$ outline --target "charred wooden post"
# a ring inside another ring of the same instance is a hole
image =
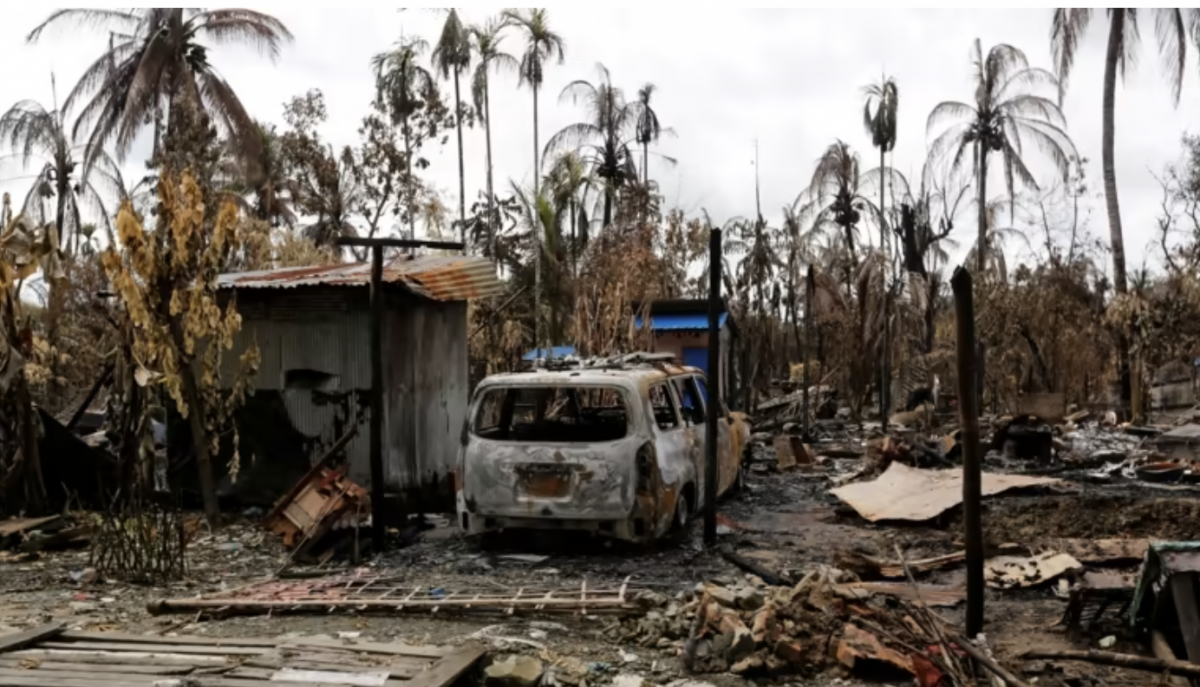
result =
[[[382,451],[383,403],[382,321],[383,307],[382,281],[383,245],[372,245],[372,263],[370,293],[370,333],[371,405],[369,432],[369,455],[371,483],[372,529],[373,552],[379,553],[385,549],[385,529],[382,515],[384,498],[384,475]]]
[[[721,297],[722,236],[720,228],[713,228],[710,234],[709,304],[708,319],[708,369],[709,379],[708,388],[705,448],[705,481],[704,540],[707,546],[716,543],[716,504],[718,491],[717,446],[719,436],[717,425],[719,416],[718,408],[722,401],[720,394],[720,337],[719,320],[723,305]],[[712,384],[713,374],[718,381],[717,385]]]
[[[981,522],[981,452],[979,422],[979,398],[976,387],[977,354],[972,277],[964,267],[957,267],[951,280],[956,310],[958,397],[962,432],[964,532],[967,568],[967,601],[966,628],[968,638],[973,638],[982,631],[984,615],[984,551]]]
[[[810,402],[809,398],[811,354],[812,318],[813,299],[815,288],[815,277],[812,265],[807,269],[805,293],[804,337],[803,372],[802,409],[803,414],[802,427],[802,435],[805,441],[809,441],[810,425]]]
[[[370,294],[370,325],[371,409],[369,431],[369,456],[371,481],[372,535],[373,551],[377,553],[385,549],[384,503],[384,478],[382,438],[384,403],[382,348],[383,284],[383,248],[388,247],[407,249],[426,248],[459,251],[464,250],[464,244],[452,242],[409,240],[390,238],[343,237],[336,241],[336,245],[350,247],[370,247],[372,251]]]

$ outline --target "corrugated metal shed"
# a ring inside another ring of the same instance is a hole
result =
[[[708,313],[671,313],[669,314],[651,314],[650,319],[650,327],[652,331],[674,331],[697,330],[708,330]],[[719,327],[724,327],[728,318],[728,312],[722,312],[719,317]],[[641,329],[643,325],[641,316],[635,316],[635,327]]]
[[[503,285],[497,277],[495,265],[487,258],[472,256],[400,255],[384,266],[383,277],[384,282],[402,284],[418,294],[434,300],[443,301],[467,300],[497,295],[503,291]],[[226,274],[220,276],[218,282],[220,289],[272,289],[305,286],[364,286],[370,283],[371,264],[367,263],[343,263],[337,264]]]

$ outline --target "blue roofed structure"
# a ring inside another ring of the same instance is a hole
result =
[[[660,300],[649,303],[648,307],[640,303],[634,303],[634,324],[636,329],[643,331],[646,327],[642,314],[646,312],[650,330],[653,334],[652,352],[672,353],[682,364],[698,368],[706,373],[712,387],[714,378],[722,398],[729,404],[733,399],[732,393],[734,352],[738,332],[736,322],[724,308],[718,316],[720,343],[720,368],[716,375],[708,372],[708,301],[704,299],[688,300]]]

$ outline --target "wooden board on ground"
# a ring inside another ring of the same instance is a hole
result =
[[[320,638],[282,640],[147,636],[125,633],[64,632],[60,623],[0,637],[0,687],[115,687],[122,685],[151,687],[165,679],[178,679],[199,687],[312,687],[314,678],[327,687],[447,687],[474,666],[486,652],[479,646],[451,647],[414,646],[401,643],[348,643]]]

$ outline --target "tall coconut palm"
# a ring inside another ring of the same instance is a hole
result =
[[[898,88],[894,79],[890,77],[882,77],[880,82],[868,85],[864,90],[865,96],[863,119],[865,130],[871,135],[873,146],[879,149],[880,161],[879,170],[880,192],[879,212],[880,248],[888,255],[888,238],[886,204],[886,194],[888,175],[886,163],[886,154],[894,149],[897,140]],[[884,283],[884,343],[882,347],[880,400],[881,406],[881,418],[886,432],[890,403],[888,397],[890,374],[888,367],[890,314],[889,310],[890,300],[887,293],[887,280],[885,276]],[[871,111],[872,102],[876,111]]]
[[[275,60],[282,44],[293,37],[282,22],[267,14],[244,9],[143,8],[127,10],[95,9],[65,9],[55,11],[29,34],[27,40],[35,43],[47,28],[64,23],[109,27],[109,49],[88,67],[63,104],[63,110],[71,111],[85,98],[72,134],[77,135],[90,124],[84,168],[86,172],[111,140],[115,139],[117,159],[123,161],[137,133],[151,121],[155,126],[154,153],[159,154],[165,117],[167,133],[179,125],[173,111],[184,104],[210,111],[229,137],[241,139],[249,152],[257,142],[254,124],[235,92],[209,62],[204,42],[241,42],[258,48]]]
[[[524,10],[506,9],[501,15],[507,24],[517,27],[525,35],[526,47],[520,58],[519,66],[520,84],[530,86],[533,95],[534,161],[533,171],[534,179],[534,195],[538,194],[540,170],[539,164],[538,95],[544,80],[544,69],[547,62],[556,58],[561,65],[565,58],[565,40],[550,28],[546,9],[537,8]]]
[[[463,108],[460,92],[460,76],[469,69],[472,56],[470,34],[459,18],[456,9],[450,8],[440,36],[432,52],[432,61],[435,68],[445,80],[453,77],[455,101],[455,125],[457,136],[460,191],[459,195],[460,215],[460,227],[464,247],[466,243],[465,184],[462,121]]]
[[[574,80],[563,89],[559,100],[582,101],[586,115],[584,121],[568,125],[551,137],[546,146],[545,155],[566,150],[575,150],[603,184],[603,228],[611,225],[613,204],[617,193],[627,181],[636,181],[637,175],[628,143],[635,136],[638,117],[638,106],[626,103],[622,90],[612,85],[610,73],[603,65],[597,65],[599,80],[595,85],[585,80]]]
[[[1123,79],[1127,64],[1133,63],[1139,44],[1138,9],[1107,9],[1109,23],[1105,64],[1102,109],[1102,167],[1113,263],[1114,288],[1118,294],[1128,293],[1122,229],[1115,174],[1114,144],[1115,128],[1115,91],[1118,74]],[[1200,47],[1200,10],[1193,8],[1140,9],[1144,18],[1148,12],[1154,15],[1156,32],[1163,66],[1172,91],[1173,104],[1177,106],[1180,99],[1189,41]],[[1059,96],[1060,104],[1074,60],[1079,40],[1089,25],[1093,10],[1084,8],[1059,8],[1054,10],[1052,21],[1051,47],[1060,89]]]
[[[849,263],[842,266],[848,289],[858,260],[857,249],[858,227],[865,211],[877,217],[877,210],[865,194],[867,186],[860,172],[861,163],[859,157],[848,144],[838,139],[826,149],[818,161],[809,185],[796,201],[803,219],[812,223],[815,229],[822,230],[831,225],[837,230],[837,236],[844,247]]]
[[[495,251],[496,230],[494,225],[496,221],[495,192],[493,177],[493,165],[491,135],[490,86],[490,74],[506,71],[518,71],[520,65],[516,59],[501,49],[503,22],[494,18],[488,20],[484,25],[471,27],[470,34],[476,58],[476,65],[472,78],[472,95],[475,108],[484,123],[486,143],[486,160],[489,243],[493,256]]]
[[[1102,168],[1113,265],[1113,286],[1118,295],[1127,294],[1126,260],[1115,172],[1115,97],[1117,76],[1124,77],[1127,63],[1132,63],[1139,45],[1138,10],[1133,8],[1109,8],[1107,12],[1109,21],[1104,76],[1102,107]],[[1195,8],[1145,8],[1141,12],[1154,14],[1156,32],[1163,63],[1172,92],[1173,104],[1177,107],[1180,99],[1189,41],[1200,47],[1200,11]],[[1093,10],[1085,8],[1057,8],[1052,17],[1051,48],[1059,83],[1059,101],[1061,101],[1074,60],[1078,42],[1090,22]],[[1118,361],[1122,398],[1128,404],[1131,400],[1128,343],[1124,337],[1118,337]]]
[[[888,175],[885,155],[893,150],[897,141],[898,89],[896,82],[892,77],[883,77],[880,82],[868,85],[864,89],[865,98],[863,120],[866,131],[872,138],[872,145],[879,150],[880,162],[879,168],[880,186],[880,197],[879,208],[880,216],[886,220],[886,208],[885,199]],[[886,221],[880,223],[881,248],[888,244]],[[873,113],[871,108],[874,103],[875,109]]]
[[[1000,44],[993,47],[984,56],[980,41],[975,39],[973,54],[975,98],[973,103],[946,101],[935,106],[927,119],[927,130],[931,132],[943,121],[949,120],[953,122],[939,134],[930,147],[930,158],[936,160],[949,157],[952,173],[960,172],[970,152],[978,213],[978,268],[982,275],[987,264],[987,204],[989,160],[992,153],[1000,154],[1007,194],[1011,200],[1017,180],[1034,190],[1038,188],[1037,181],[1025,164],[1023,142],[1032,142],[1048,158],[1065,182],[1071,171],[1070,159],[1078,157],[1073,144],[1065,131],[1066,122],[1056,102],[1035,92],[1038,87],[1058,89],[1058,80],[1045,69],[1030,67],[1024,53],[1011,45]]]
[[[649,187],[648,167],[649,144],[656,143],[663,134],[673,134],[673,130],[668,127],[662,127],[657,112],[652,108],[651,101],[657,87],[652,83],[646,83],[638,90],[636,128],[636,142],[642,146],[642,161],[643,185]]]
[[[429,71],[420,66],[419,59],[428,48],[428,43],[421,38],[407,38],[401,40],[393,50],[375,55],[371,62],[376,80],[376,89],[381,102],[385,103],[393,124],[400,127],[404,141],[406,158],[406,183],[410,238],[415,239],[415,185],[412,170],[413,153],[412,142],[413,134],[412,117],[436,96],[436,84]]]

